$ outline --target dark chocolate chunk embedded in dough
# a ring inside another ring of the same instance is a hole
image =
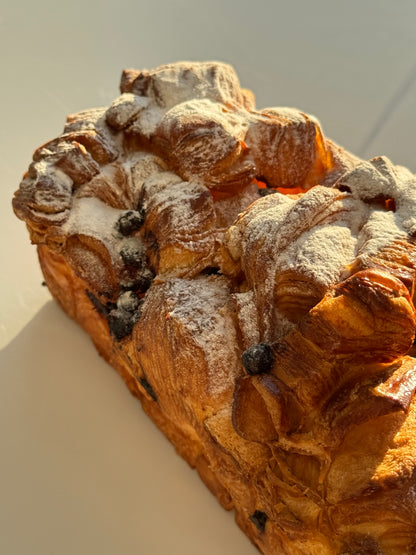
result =
[[[242,362],[247,373],[252,375],[270,372],[274,359],[273,352],[270,343],[260,343],[255,345],[254,345],[245,351],[242,356]]]

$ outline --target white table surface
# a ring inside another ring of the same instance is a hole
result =
[[[118,93],[119,78],[123,67],[150,68],[172,61],[218,59],[234,64],[243,85],[255,91],[258,107],[290,105],[318,116],[327,135],[363,158],[383,154],[416,172],[416,4],[414,0],[290,1],[173,0],[169,2],[87,1],[27,1],[0,4],[0,67],[1,71],[0,134],[0,249],[2,293],[0,303],[0,553],[7,555],[137,555],[253,555],[257,552],[233,522],[233,516],[225,512],[144,414],[115,372],[102,361],[83,332],[58,309],[43,286],[34,248],[30,245],[24,225],[13,216],[10,201],[35,147],[61,133],[66,114],[86,108],[107,105]]]

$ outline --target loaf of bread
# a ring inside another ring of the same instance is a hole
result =
[[[241,88],[235,72],[228,64],[181,62],[143,71],[123,71],[119,96],[108,108],[83,111],[69,116],[62,135],[38,148],[13,200],[14,213],[26,223],[49,289],[64,311],[86,330],[100,353],[120,374],[148,414],[227,510],[234,509],[238,525],[264,554],[301,555],[370,554],[403,555],[416,553],[416,361],[412,351],[416,325],[414,294],[416,271],[416,177],[383,157],[362,161],[325,137],[317,119],[292,108],[255,109],[253,93]]]

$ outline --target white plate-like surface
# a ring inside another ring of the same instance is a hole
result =
[[[384,154],[416,171],[415,126],[416,3],[412,0],[354,0],[344,3],[321,0],[307,2],[202,0],[89,2],[40,0],[36,2],[10,2],[0,8],[0,64],[1,86],[0,109],[0,284],[0,440],[0,553],[10,555],[59,555],[108,554],[254,555],[256,551],[233,522],[233,517],[222,508],[144,414],[115,372],[97,355],[88,338],[50,300],[23,224],[12,215],[10,201],[35,147],[60,133],[66,114],[82,109],[107,104],[118,94],[118,80],[123,67],[143,68],[182,59],[229,61],[236,67],[243,85],[255,91],[259,107],[286,105],[294,106],[318,116],[327,135],[354,152],[365,157]]]

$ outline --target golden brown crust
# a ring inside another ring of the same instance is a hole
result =
[[[151,417],[227,509],[235,509],[238,524],[263,553],[295,555],[380,553],[390,555],[412,554],[416,548],[416,400],[416,359],[411,356],[416,326],[414,303],[416,268],[416,177],[382,157],[363,162],[325,138],[317,119],[287,107],[256,110],[252,93],[240,88],[237,77],[228,64],[182,62],[144,71],[126,70],[121,77],[121,94],[108,109],[88,110],[69,116],[62,136],[40,147],[12,203],[17,216],[24,220],[37,247],[47,286],[66,312],[86,329],[101,355],[116,368]]]

